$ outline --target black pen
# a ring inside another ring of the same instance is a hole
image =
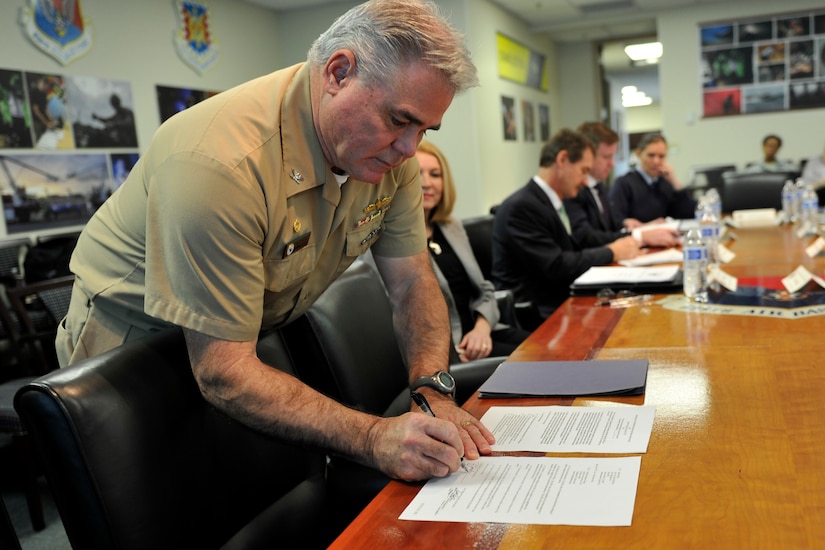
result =
[[[414,391],[411,391],[411,396],[416,405],[426,414],[434,418],[436,417],[428,402],[424,396],[418,392]],[[461,460],[461,467],[465,472],[468,471],[466,466],[464,462],[464,458],[462,455]]]

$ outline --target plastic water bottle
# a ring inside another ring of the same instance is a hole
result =
[[[718,221],[721,221],[722,217],[722,203],[721,198],[717,189],[715,188],[709,188],[705,194],[708,207],[712,208],[715,214]]]
[[[814,235],[818,234],[818,197],[811,184],[804,184],[802,196],[802,208],[800,217],[804,234],[810,235]]]
[[[788,223],[794,221],[796,214],[794,210],[794,205],[795,187],[794,183],[791,179],[787,179],[782,189],[782,209],[785,222]]]
[[[687,232],[683,244],[683,289],[686,297],[697,302],[706,302],[708,297],[707,278],[707,248],[701,237],[700,229],[692,228]]]
[[[701,233],[701,238],[704,242],[707,252],[707,261],[709,265],[714,265],[718,264],[718,256],[717,247],[719,239],[719,220],[714,205],[706,203],[699,219],[699,225]]]
[[[703,194],[697,202],[695,210],[695,219],[697,222],[700,221],[708,205],[708,201],[707,194]]]
[[[794,221],[800,221],[802,213],[802,197],[804,190],[804,184],[801,179],[797,179],[794,185],[794,202],[793,206],[794,212]]]

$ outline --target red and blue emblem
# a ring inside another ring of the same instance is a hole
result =
[[[82,15],[81,0],[30,0],[30,5],[21,10],[21,22],[24,32],[37,47],[65,65],[87,52],[91,48],[92,42],[91,27]]]
[[[217,45],[212,34],[210,25],[209,8],[203,0],[175,0],[180,25],[175,36],[175,42],[179,55],[184,61],[201,74],[211,67],[217,59],[218,53]]]

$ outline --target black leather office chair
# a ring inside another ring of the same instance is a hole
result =
[[[302,317],[282,329],[299,378],[328,395],[355,408],[381,416],[396,416],[411,410],[407,371],[393,329],[391,308],[385,289],[375,268],[363,261],[358,261],[333,283]],[[329,491],[336,496],[345,495],[345,499],[337,501],[336,508],[355,516],[390,480],[382,473],[333,456],[328,464],[327,477]],[[471,396],[505,358],[495,357],[450,366],[457,383],[457,402],[462,403]]]
[[[788,179],[794,180],[799,176],[798,172],[761,172],[757,173],[735,172],[723,172],[724,188],[722,204],[724,212],[732,212],[736,210],[767,208],[774,208],[778,210],[782,209],[781,191],[784,184]]]
[[[493,213],[497,207],[493,206],[489,214],[468,218],[461,221],[466,231],[474,255],[486,280],[492,281],[492,230],[495,217]],[[516,303],[512,291],[507,289],[500,289],[495,291],[502,323],[518,328],[524,328],[522,322],[527,316],[532,314],[532,304],[526,303]]]
[[[385,416],[397,415],[410,410],[407,370],[402,357],[392,324],[392,311],[385,289],[375,268],[366,262],[358,261],[331,285],[303,316],[282,329],[299,378],[328,395],[344,403],[370,413]],[[457,403],[464,403],[505,358],[499,357],[451,365],[451,370],[457,382]],[[317,369],[318,365],[327,365],[327,369]],[[324,374],[323,378],[316,377],[319,372]]]
[[[467,234],[475,257],[482,271],[484,278],[488,280],[492,280],[491,276],[492,268],[492,230],[495,217],[493,213],[469,218],[462,220],[463,225]]]
[[[54,279],[40,281],[7,290],[8,299],[22,328],[19,339],[19,345],[30,352],[31,357],[29,370],[35,374],[43,374],[58,367],[54,343],[58,324],[68,311],[74,278],[74,274]]]
[[[116,549],[173,548],[219,548],[326,547],[337,533],[328,533],[324,477],[325,455],[267,438],[235,422],[208,404],[203,398],[192,375],[182,331],[171,329],[124,345],[99,356],[48,374],[22,388],[14,402],[34,441],[70,541],[74,548]],[[264,349],[260,354],[289,371],[289,358],[277,333],[262,339]]]
[[[731,164],[729,165],[718,165],[697,167],[693,169],[693,181],[691,188],[699,191],[704,192],[711,188],[716,189],[723,201],[724,185],[724,181],[723,174],[727,172],[736,172],[736,166]]]

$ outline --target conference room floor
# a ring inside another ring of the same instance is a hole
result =
[[[724,307],[687,303],[682,296],[659,296],[653,304],[620,309],[596,306],[594,297],[572,297],[515,352],[511,360],[614,359],[647,358],[650,363],[646,393],[642,396],[579,399],[470,399],[464,406],[479,417],[491,406],[525,404],[564,404],[579,406],[600,402],[655,405],[656,415],[648,449],[642,459],[632,524],[628,527],[586,527],[582,526],[399,521],[398,517],[422,485],[392,482],[334,543],[333,548],[501,548],[813,548],[825,541],[825,455],[821,450],[825,427],[821,420],[825,391],[824,346],[822,336],[824,305],[799,306],[791,316],[778,315],[782,308],[765,305]],[[819,276],[825,271],[824,257],[810,258],[804,251],[814,238],[796,236],[793,227],[734,229],[736,239],[724,243],[736,256],[722,270],[739,278],[740,284],[774,288],[782,300],[781,279],[801,265]],[[820,297],[822,289],[807,288]]]

